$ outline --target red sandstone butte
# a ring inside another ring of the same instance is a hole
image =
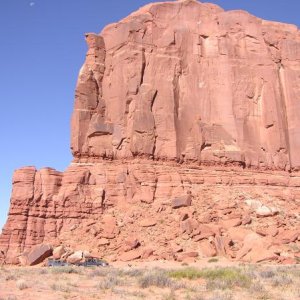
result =
[[[231,259],[284,262],[298,260],[299,250],[300,144],[300,35],[298,28],[293,25],[263,20],[243,11],[225,11],[217,5],[188,0],[149,4],[117,23],[109,25],[99,34],[86,34],[88,49],[85,62],[80,71],[76,89],[72,125],[71,147],[74,159],[64,173],[50,168],[38,170],[28,166],[15,171],[8,219],[0,237],[0,252],[6,263],[15,262],[17,257],[39,244],[68,245],[75,250],[87,249],[102,256],[125,260],[140,259],[176,259],[173,249],[174,245],[184,253],[206,256],[223,255]],[[140,242],[139,248],[126,252],[126,241],[134,238]],[[261,244],[253,245],[248,240],[252,236],[265,246],[265,252],[261,254]],[[187,199],[179,205],[174,204],[174,199]],[[259,235],[261,228],[273,228]],[[144,255],[147,251],[151,248],[151,254]]]

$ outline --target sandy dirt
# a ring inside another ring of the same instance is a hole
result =
[[[158,261],[138,263],[125,263],[117,262],[109,267],[88,268],[78,267],[58,267],[52,268],[40,266],[34,267],[20,267],[4,266],[0,268],[0,300],[35,300],[42,299],[49,300],[72,299],[77,300],[100,299],[151,299],[173,300],[177,299],[192,300],[268,299],[288,300],[295,300],[300,299],[300,265],[288,266],[262,265],[239,265],[218,258],[213,260],[205,260],[189,264],[183,264],[176,262]]]

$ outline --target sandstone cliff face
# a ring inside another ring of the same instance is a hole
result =
[[[100,35],[87,34],[88,52],[78,79],[72,123],[71,148],[75,159],[64,173],[49,168],[38,170],[28,167],[17,170],[14,175],[10,210],[7,222],[0,237],[0,249],[7,262],[17,262],[18,255],[39,243],[63,244],[78,249],[88,248],[92,252],[113,259],[128,260],[138,258],[185,260],[200,256],[224,255],[229,258],[248,261],[261,261],[274,259],[279,262],[293,261],[300,256],[300,221],[299,217],[300,177],[298,171],[300,164],[300,106],[300,34],[296,26],[261,20],[242,11],[224,11],[216,5],[187,0],[152,4],[142,8],[118,23],[107,26]]]
[[[153,158],[186,161],[198,161],[202,163],[232,163],[263,168],[296,169],[300,166],[299,150],[300,136],[299,100],[300,96],[300,34],[296,26],[261,20],[243,11],[224,11],[217,6],[191,0],[153,4],[146,6],[118,23],[105,28],[100,35],[87,34],[88,51],[86,61],[80,72],[76,93],[75,109],[72,120],[72,150],[75,158],[108,157],[116,159],[140,156]]]
[[[281,173],[245,171],[238,169],[208,167],[200,168],[196,165],[180,165],[168,162],[154,162],[136,159],[128,162],[104,161],[99,163],[81,164],[74,163],[63,173],[50,169],[42,169],[38,171],[32,167],[23,168],[15,172],[9,217],[0,239],[0,250],[6,252],[6,262],[14,262],[19,254],[30,249],[34,245],[42,243],[57,245],[62,243],[75,249],[86,249],[110,259],[118,259],[130,250],[126,247],[127,240],[137,239],[140,245],[133,257],[139,257],[151,250],[151,259],[180,259],[179,248],[184,253],[197,252],[201,256],[225,255],[230,258],[235,258],[248,253],[243,247],[250,246],[243,241],[247,236],[255,234],[255,242],[269,253],[285,253],[283,257],[275,256],[279,261],[297,254],[298,236],[300,239],[300,202],[300,176]],[[258,252],[250,254],[250,258],[264,259],[261,247]],[[285,236],[292,235],[291,241],[283,242]],[[220,241],[223,246],[218,248]]]

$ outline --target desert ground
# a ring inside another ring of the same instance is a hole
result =
[[[71,266],[61,267],[46,267],[42,266],[32,267],[23,267],[1,266],[0,271],[0,300],[35,300],[42,299],[49,300],[72,299],[77,300],[100,299],[150,299],[173,300],[177,299],[192,300],[200,300],[263,299],[293,300],[300,299],[300,265],[291,266],[238,264],[225,261],[220,258],[214,258],[189,264],[162,261],[131,263],[116,263],[108,267],[97,267],[87,268]]]

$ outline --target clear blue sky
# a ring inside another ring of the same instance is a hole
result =
[[[84,32],[100,32],[105,25],[119,20],[146,3],[159,1],[139,0],[0,0],[0,34],[1,38],[0,55],[0,97],[2,114],[0,120],[0,230],[5,221],[8,209],[11,190],[11,182],[13,171],[21,166],[34,165],[40,168],[46,166],[54,167],[60,170],[64,170],[71,160],[69,145],[70,130],[69,126],[77,74],[84,60],[86,48],[84,37]],[[300,0],[213,0],[201,2],[211,2],[219,5],[226,9],[244,9],[257,16],[267,19],[291,23],[300,26]]]

